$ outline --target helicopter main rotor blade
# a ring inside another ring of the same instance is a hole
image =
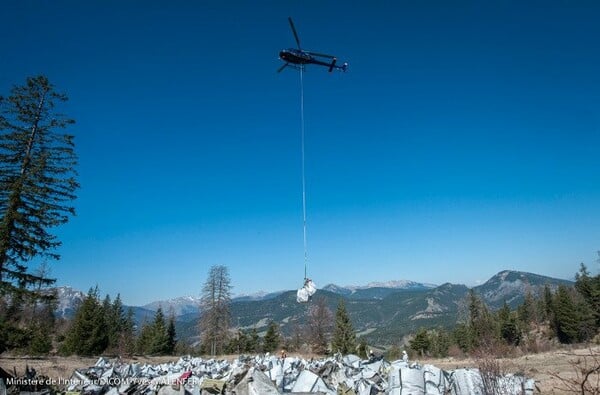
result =
[[[319,53],[308,51],[303,51],[311,55],[315,56],[328,58],[333,59],[335,58],[335,56],[326,54]]]
[[[301,49],[300,41],[297,33],[293,22],[291,17],[288,17],[289,22],[291,27],[291,29],[293,33],[298,46],[298,49]]]
[[[280,67],[277,71],[279,73],[288,66],[289,63],[285,63],[284,65]]]

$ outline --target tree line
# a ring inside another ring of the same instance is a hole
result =
[[[201,308],[202,313],[199,322],[199,331],[201,338],[199,352],[203,354],[215,355],[219,354],[242,353],[272,352],[284,350],[289,351],[308,351],[319,354],[328,352],[357,353],[357,342],[354,330],[349,316],[342,299],[338,305],[334,323],[333,316],[324,299],[320,298],[310,305],[307,321],[305,325],[296,325],[290,335],[286,337],[281,332],[279,324],[273,321],[269,322],[265,333],[261,337],[256,327],[246,330],[232,328],[230,307],[231,301],[231,289],[229,272],[226,266],[219,265],[211,267],[206,281],[202,289]]]
[[[132,309],[125,310],[119,295],[112,301],[108,295],[101,301],[96,287],[90,290],[70,323],[61,331],[60,321],[54,318],[50,304],[39,306],[34,310],[23,308],[20,313],[21,317],[35,320],[34,330],[13,332],[7,343],[34,353],[48,353],[52,347],[51,333],[55,338],[59,352],[63,354],[92,355],[106,354],[123,355],[169,355],[183,351],[206,355],[278,352],[282,350],[320,354],[333,353],[355,353],[367,356],[366,341],[357,337],[343,299],[340,300],[334,316],[323,298],[316,299],[310,306],[305,324],[296,324],[287,336],[282,333],[278,322],[270,321],[264,333],[259,333],[256,327],[245,330],[230,327],[230,279],[226,266],[213,266],[203,289],[202,312],[198,329],[200,341],[195,349],[178,342],[173,313],[167,319],[161,307],[157,310],[153,319],[136,328]],[[546,285],[538,296],[528,292],[522,303],[512,310],[506,302],[496,311],[492,311],[472,289],[469,293],[466,302],[468,315],[451,330],[440,328],[420,328],[407,344],[415,355],[445,357],[453,347],[471,355],[507,353],[513,347],[520,347],[528,352],[536,351],[535,343],[542,337],[562,343],[578,343],[591,341],[600,331],[600,274],[592,277],[586,267],[582,264],[573,287],[561,285],[554,289]],[[388,358],[395,359],[401,355],[397,344],[388,350]]]
[[[517,347],[527,352],[537,352],[542,341],[550,342],[555,341],[562,344],[584,343],[598,340],[600,328],[600,274],[592,276],[585,265],[581,264],[580,270],[575,277],[574,287],[559,285],[555,290],[546,284],[539,296],[528,292],[523,301],[517,308],[511,309],[506,302],[496,312],[492,311],[474,291],[470,291],[467,299],[468,313],[467,318],[458,324],[450,331],[443,328],[420,328],[409,343],[409,347],[416,355],[446,357],[453,346],[466,354],[485,354],[490,355],[508,353]],[[391,351],[395,356],[399,355],[399,349],[397,345]]]
[[[335,315],[335,320],[324,299],[318,299],[309,311],[308,319],[305,325],[296,324],[291,333],[286,336],[282,332],[279,324],[274,321],[270,321],[262,338],[256,327],[245,330],[238,328],[231,333],[225,343],[222,352],[226,354],[241,354],[285,352],[309,352],[322,355],[329,353],[355,354],[360,353],[365,355],[366,344],[357,338],[349,315],[346,309],[344,301],[340,299]]]
[[[131,355],[135,354],[148,355],[173,355],[176,347],[176,336],[174,315],[171,315],[167,321],[160,306],[156,312],[153,320],[142,324],[141,328],[136,328],[133,311],[130,307],[125,313],[119,294],[112,303],[109,295],[101,302],[98,297],[98,288],[92,288],[89,292],[76,313],[66,333],[63,337],[64,341],[59,349],[62,354],[93,355],[107,354],[120,355]]]

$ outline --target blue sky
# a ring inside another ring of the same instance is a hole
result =
[[[64,111],[78,122],[72,129],[80,159],[77,216],[56,231],[62,241],[62,260],[51,265],[59,284],[86,290],[97,283],[103,293],[120,293],[126,304],[138,304],[183,295],[198,295],[211,265],[228,265],[235,294],[299,288],[304,276],[302,232],[299,91],[299,73],[290,69],[277,75],[279,50],[295,44],[286,17],[293,17],[304,48],[334,54],[350,64],[348,73],[328,73],[323,68],[309,67],[305,75],[305,111],[309,273],[316,283],[358,284],[395,279],[474,285],[507,268],[571,279],[581,261],[597,272],[596,252],[600,247],[600,55],[600,5],[596,2],[445,2],[307,2],[5,1],[0,16],[3,41],[0,63],[0,93],[30,76],[44,73],[70,100]]]

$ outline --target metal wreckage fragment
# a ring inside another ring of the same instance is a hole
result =
[[[364,360],[355,355],[338,355],[329,358],[307,360],[293,357],[281,358],[267,354],[263,356],[242,356],[232,361],[184,357],[175,362],[156,365],[131,364],[100,358],[94,366],[74,371],[61,390],[67,395],[200,395],[213,394],[236,395],[277,395],[285,393],[335,395],[372,395],[379,394],[402,395],[438,394],[469,395],[482,395],[486,393],[484,381],[478,369],[459,369],[452,371],[445,371],[432,365],[422,365],[404,360],[389,362],[379,358]],[[496,385],[503,394],[534,394],[535,381],[519,375],[507,375],[495,378]],[[0,392],[12,394],[23,393],[38,395],[56,393],[56,390],[30,391],[20,391],[18,386],[9,384],[15,380],[5,376],[0,382]]]

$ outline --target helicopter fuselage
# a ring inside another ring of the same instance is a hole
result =
[[[295,64],[301,65],[318,62],[314,57],[307,53],[303,51],[297,49],[291,48],[280,51],[279,55],[280,59],[290,63]],[[325,64],[324,62],[321,63]]]
[[[332,57],[332,62],[325,62],[318,59],[309,52],[293,48],[289,48],[280,51],[279,55],[280,59],[287,63],[298,65],[301,67],[307,64],[313,64],[325,66],[329,68],[330,70],[337,69],[344,71],[346,70],[347,64],[340,66],[336,66],[336,58]]]
[[[304,70],[304,66],[308,64],[314,64],[324,66],[328,68],[330,73],[335,69],[343,71],[346,71],[348,64],[346,63],[340,66],[336,64],[337,58],[331,55],[324,54],[310,51],[302,50],[301,48],[300,41],[292,20],[290,16],[288,19],[293,34],[298,47],[296,48],[290,48],[284,49],[279,52],[279,58],[285,62],[276,72],[280,72],[289,65],[300,70]],[[331,61],[324,61],[319,58],[331,59]]]

